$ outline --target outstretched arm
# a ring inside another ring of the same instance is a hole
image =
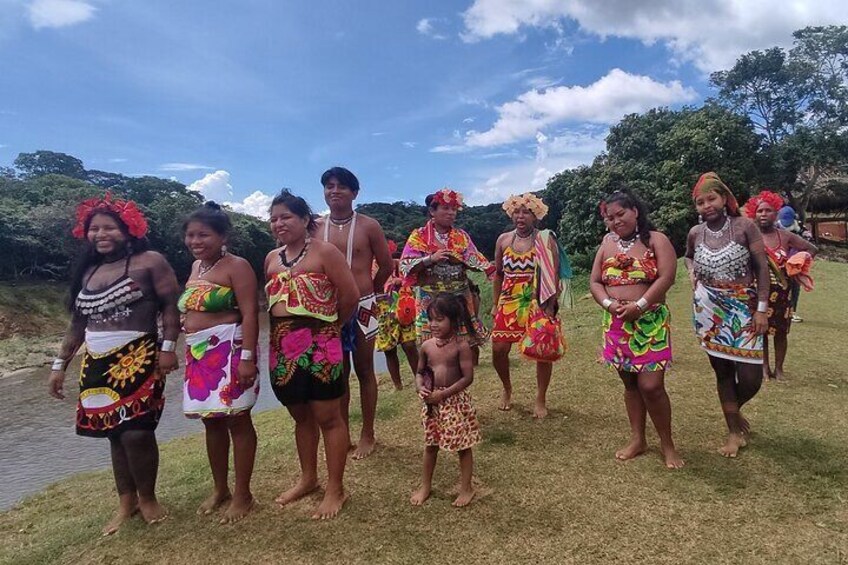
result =
[[[48,381],[48,391],[50,395],[61,400],[65,398],[63,388],[66,368],[84,341],[86,323],[87,319],[76,312],[74,312],[67,329]]]

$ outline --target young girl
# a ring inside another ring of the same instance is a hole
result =
[[[416,506],[424,503],[430,495],[433,475],[439,449],[459,452],[461,478],[460,491],[453,505],[459,507],[468,505],[475,495],[472,485],[473,464],[472,447],[481,441],[480,428],[467,388],[473,381],[473,352],[466,339],[456,337],[461,325],[465,327],[473,340],[477,337],[463,299],[443,292],[430,301],[427,311],[432,337],[422,344],[416,378],[416,388],[423,401],[422,418],[425,431],[425,445],[423,480],[422,487],[411,496],[411,503]]]

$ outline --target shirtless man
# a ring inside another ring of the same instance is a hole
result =
[[[373,365],[374,351],[374,340],[378,326],[375,289],[381,289],[392,271],[393,264],[382,228],[373,218],[354,212],[353,205],[360,188],[358,179],[353,173],[342,167],[332,167],[321,176],[325,199],[330,211],[329,215],[318,219],[315,237],[334,244],[345,256],[357,283],[360,299],[359,305],[352,319],[343,327],[342,338],[344,350],[344,375],[347,383],[351,368],[351,356],[347,354],[353,351],[353,367],[359,381],[363,422],[360,438],[353,455],[356,460],[364,458],[371,454],[375,445],[374,425],[377,401],[377,384]],[[350,392],[349,385],[342,402],[342,414],[349,427],[349,412]],[[372,276],[372,263],[376,260],[378,267],[377,273]]]

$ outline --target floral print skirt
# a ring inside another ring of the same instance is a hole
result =
[[[462,390],[428,409],[428,404],[423,404],[421,411],[422,421],[425,433],[425,445],[430,446],[435,446],[447,451],[461,451],[472,447],[481,441],[480,427],[472,401],[470,393],[466,390]]]
[[[142,429],[153,430],[157,427],[164,405],[164,380],[156,370],[156,334],[146,334],[103,354],[95,354],[87,350],[82,359],[79,382],[80,390],[76,416],[76,431],[79,436],[105,437],[129,429]]]
[[[536,302],[533,284],[533,272],[529,273],[511,274],[504,277],[495,315],[491,336],[493,342],[515,343],[521,341],[526,331],[529,319],[529,315]]]
[[[726,287],[708,286],[700,282],[695,287],[693,304],[695,332],[708,355],[733,361],[755,364],[763,364],[763,336],[755,334],[753,324],[753,312],[757,303],[757,294],[754,288],[742,285],[730,285]]]
[[[275,317],[271,316],[269,365],[271,385],[278,400],[284,405],[300,404],[312,401],[330,400],[340,398],[344,394],[346,385],[342,376],[343,355],[339,324],[335,322],[328,322],[305,316]]]
[[[626,322],[607,311],[604,312],[603,324],[604,330],[604,345],[603,356],[606,363],[619,371],[637,373],[665,370],[672,359],[672,353],[669,308],[664,304],[656,304],[634,321]]]
[[[247,389],[242,388],[238,381],[237,371],[242,349],[242,329],[240,324],[233,323],[218,325],[186,335],[186,359],[183,398],[183,411],[188,418],[199,418],[231,416],[251,409],[256,402],[259,390],[259,380],[251,387]]]

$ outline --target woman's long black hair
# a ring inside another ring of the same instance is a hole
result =
[[[101,264],[104,256],[97,251],[95,245],[90,242],[86,236],[83,245],[74,262],[71,272],[71,281],[70,292],[67,307],[70,312],[74,312],[76,299],[83,286],[83,278],[86,272],[92,267]],[[126,239],[127,253],[130,256],[149,250],[149,242],[146,237],[137,238],[129,234],[128,228],[118,214],[109,210],[99,209],[85,220],[83,233],[87,234],[91,221],[95,215],[106,215],[113,218]]]
[[[438,314],[448,318],[455,332],[459,332],[463,326],[471,338],[477,338],[478,335],[473,323],[464,297],[448,293],[439,293],[432,299],[427,308],[428,317]]]
[[[608,206],[614,203],[624,208],[637,211],[637,230],[639,238],[646,247],[650,244],[650,231],[655,228],[650,221],[646,204],[637,196],[628,189],[619,189],[604,200],[605,204]]]
[[[312,234],[317,226],[311,209],[307,202],[301,197],[294,195],[287,189],[283,189],[280,193],[276,195],[272,201],[269,211],[275,206],[282,205],[289,209],[293,214],[301,218],[308,218],[307,231]]]

